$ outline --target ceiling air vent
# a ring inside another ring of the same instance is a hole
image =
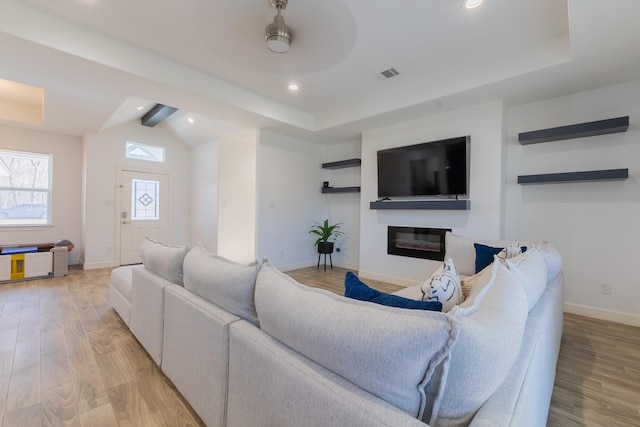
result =
[[[386,78],[391,78],[398,75],[400,73],[394,68],[389,68],[389,69],[382,71],[380,74]]]

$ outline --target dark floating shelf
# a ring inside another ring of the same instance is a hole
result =
[[[430,200],[408,201],[378,201],[370,202],[370,209],[416,210],[470,210],[470,200],[466,199],[454,200]]]
[[[361,190],[361,187],[357,186],[353,186],[355,187],[323,187],[322,189],[322,193],[352,193],[357,192],[358,194]]]
[[[593,136],[607,134],[623,132],[627,131],[629,124],[629,116],[620,117],[583,123],[558,127],[520,133],[518,138],[521,145],[526,145],[553,141]]]
[[[624,180],[628,178],[628,169],[619,169],[601,170],[545,174],[529,175],[524,175],[518,176],[517,180],[518,184],[534,184],[557,183],[582,182],[595,181],[620,180]]]
[[[361,166],[361,159],[357,158],[353,159],[344,160],[326,163],[323,163],[322,166],[323,169],[337,169],[344,168]]]

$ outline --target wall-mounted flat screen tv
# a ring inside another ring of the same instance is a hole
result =
[[[424,196],[463,196],[468,195],[469,184],[470,140],[469,136],[460,137],[377,151],[378,179],[378,198]]]

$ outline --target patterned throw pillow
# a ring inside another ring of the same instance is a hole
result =
[[[424,283],[422,287],[423,301],[437,301],[443,304],[442,312],[447,312],[463,301],[463,296],[459,276],[450,257],[437,272],[432,276],[430,281]]]
[[[486,267],[482,271],[471,276],[461,278],[461,286],[463,297],[464,302],[469,296],[473,287],[479,284],[485,283],[491,276],[492,264]]]
[[[505,259],[511,259],[523,253],[523,251],[526,251],[526,247],[521,247],[517,240],[505,248]]]

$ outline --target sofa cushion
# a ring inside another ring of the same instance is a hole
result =
[[[472,239],[462,236],[456,235],[447,231],[445,235],[445,259],[452,258],[460,275],[469,276],[473,275],[480,270],[476,271],[476,252],[474,247],[474,243],[479,243],[488,246],[504,248],[514,242],[508,241],[484,239]]]
[[[188,250],[188,246],[178,246],[170,245],[147,238],[145,238],[141,244],[140,249],[140,257],[145,267],[156,274],[171,282],[179,285],[183,285],[183,261]]]
[[[132,299],[132,273],[134,268],[142,268],[142,266],[134,265],[129,266],[124,266],[118,267],[112,270],[110,276],[110,287],[112,287],[125,297],[130,303]]]
[[[546,241],[534,244],[534,245],[540,252],[544,259],[547,266],[547,281],[549,282],[556,277],[561,270],[563,261],[560,252],[550,243]]]
[[[447,312],[451,310],[456,305],[462,302],[463,300],[460,278],[450,257],[431,277],[428,281],[424,282],[421,289],[423,294],[423,301],[437,301],[443,304],[442,311]]]
[[[352,272],[347,272],[344,283],[345,287],[345,297],[356,299],[362,301],[366,301],[388,306],[409,309],[442,311],[443,305],[440,301],[427,301],[408,299],[395,295],[387,294],[371,288],[364,283]]]
[[[254,301],[254,292],[256,276],[261,263],[256,261],[248,265],[240,264],[210,253],[200,245],[196,245],[189,252],[184,260],[184,287],[192,292],[235,315],[244,318],[257,326],[258,321]]]
[[[421,310],[409,310],[368,303],[343,297],[327,291],[302,285],[265,262],[258,274],[256,285],[256,306],[261,328],[268,334],[293,350],[417,418],[421,416],[427,404],[424,388],[436,368],[447,365],[450,351],[457,334],[456,319],[443,313]]]
[[[528,312],[532,309],[546,288],[547,278],[547,266],[541,253],[535,248],[534,248],[522,254],[522,256],[512,260],[508,259],[505,261],[506,265],[513,274],[520,282],[523,286],[527,296],[528,306]]]
[[[459,322],[458,338],[452,350],[449,368],[442,388],[436,397],[430,419],[425,421],[432,425],[443,426],[466,426],[480,407],[501,385],[518,356],[521,347],[527,315],[527,301],[525,292],[522,286],[508,269],[501,262],[493,262],[491,279],[485,284],[474,287],[468,300],[452,310],[449,315]]]

